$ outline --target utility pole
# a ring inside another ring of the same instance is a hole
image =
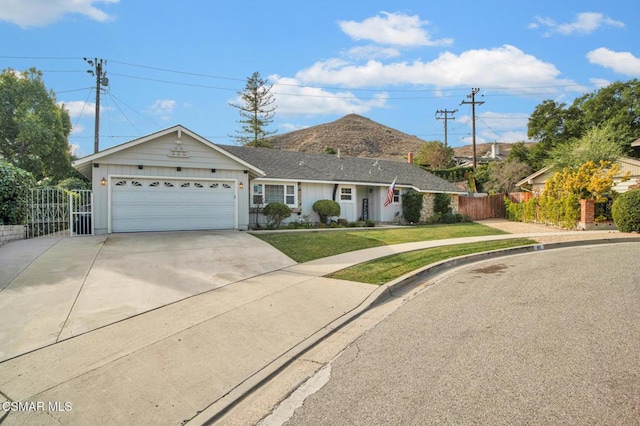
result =
[[[94,140],[94,153],[99,152],[99,140],[100,118],[100,102],[101,86],[108,86],[108,80],[106,76],[106,71],[103,71],[103,65],[107,65],[105,60],[96,58],[92,59],[88,59],[85,57],[84,59],[90,66],[95,68],[86,71],[91,75],[96,77],[95,117]]]
[[[475,173],[477,163],[476,154],[476,135],[475,124],[476,120],[475,117],[475,104],[479,105],[484,104],[484,101],[475,101],[475,95],[481,90],[478,88],[472,88],[471,93],[466,97],[471,99],[471,101],[462,101],[461,104],[472,104],[472,133],[473,155],[473,169]]]
[[[444,146],[447,147],[448,145],[447,137],[448,133],[448,120],[450,119],[455,121],[455,118],[452,116],[459,110],[448,110],[444,109],[446,110],[437,110],[436,113],[436,120],[444,120]],[[438,114],[444,114],[444,116],[439,118]],[[447,115],[451,113],[451,116]]]

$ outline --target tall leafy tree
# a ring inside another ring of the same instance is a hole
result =
[[[238,93],[239,102],[229,104],[238,109],[241,119],[237,122],[241,125],[241,129],[236,131],[237,135],[233,136],[236,140],[246,146],[263,147],[268,147],[269,145],[267,138],[277,132],[266,129],[272,122],[275,115],[276,106],[274,105],[275,99],[271,91],[273,86],[268,84],[267,80],[262,78],[259,72],[254,72],[247,80],[244,90]]]
[[[447,168],[451,165],[454,154],[453,148],[446,146],[441,142],[437,141],[430,141],[432,142],[427,142],[421,145],[414,159],[414,163],[430,167],[432,169],[442,169]]]
[[[614,129],[614,124],[610,122],[606,122],[606,124],[593,127],[586,131],[582,137],[556,147],[551,152],[546,164],[553,166],[557,169],[561,169],[565,167],[578,168],[582,165],[590,161],[598,164],[602,161],[613,163],[625,152],[620,141],[620,136],[618,136]]]
[[[609,129],[615,139],[622,149],[623,153],[630,153],[630,143],[640,136],[640,82],[636,79],[625,82],[615,82],[603,88],[575,99],[569,108],[566,104],[548,100],[544,101],[536,107],[529,120],[528,127],[528,136],[539,143],[530,149],[529,162],[535,169],[541,167],[554,149],[581,138],[591,129],[598,126],[610,125]]]
[[[70,146],[67,139],[71,129],[71,122],[67,110],[62,106],[57,104],[54,92],[47,90],[42,79],[42,73],[34,68],[21,72],[6,68],[0,75],[0,154],[7,161],[33,174],[37,180],[47,177],[57,180],[64,178],[71,172],[71,159]]]

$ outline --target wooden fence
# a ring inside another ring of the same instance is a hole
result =
[[[498,194],[489,196],[475,197],[471,196],[469,197],[463,196],[459,197],[459,213],[463,215],[468,215],[474,220],[479,220],[493,218],[505,218],[505,209],[504,200],[505,194]],[[530,193],[519,192],[506,194],[510,201],[519,203],[526,201],[532,197]]]

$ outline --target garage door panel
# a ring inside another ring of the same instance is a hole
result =
[[[217,229],[233,229],[236,225],[236,211],[235,192],[228,182],[219,182],[188,180],[137,179],[118,179],[112,187],[112,232],[119,232]]]

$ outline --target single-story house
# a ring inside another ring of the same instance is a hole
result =
[[[635,158],[627,157],[622,157],[616,161],[620,169],[620,175],[614,179],[615,184],[613,188],[616,192],[621,193],[626,192],[630,186],[640,184],[640,160]],[[520,187],[528,186],[534,194],[539,195],[544,188],[546,180],[552,177],[556,171],[550,165],[540,170],[539,170],[516,183],[516,187]],[[623,182],[621,177],[629,172],[629,179]]]
[[[119,232],[213,229],[247,229],[263,220],[261,210],[267,203],[280,202],[291,207],[293,214],[289,221],[304,218],[317,223],[318,217],[312,209],[313,202],[322,199],[336,200],[341,206],[341,218],[351,221],[368,219],[377,222],[393,222],[402,214],[401,195],[412,189],[424,193],[426,202],[423,212],[426,218],[432,208],[434,193],[451,193],[454,212],[457,206],[457,196],[466,193],[450,183],[412,164],[398,161],[348,157],[247,147],[218,145],[180,125],[172,127],[104,150],[75,161],[72,165],[92,182],[93,196],[93,223],[96,234]],[[392,203],[384,206],[389,187],[397,177]]]

